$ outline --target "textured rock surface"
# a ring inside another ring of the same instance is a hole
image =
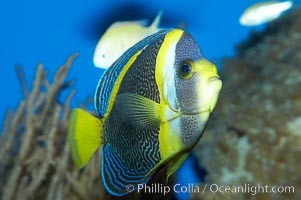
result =
[[[205,193],[194,194],[193,198],[200,199],[295,199],[301,199],[301,10],[297,9],[269,25],[263,33],[253,35],[245,42],[238,46],[238,57],[225,59],[222,66],[221,76],[223,80],[223,87],[216,110],[209,123],[206,131],[195,151],[208,173],[202,187],[208,184]],[[220,193],[213,193],[208,190],[211,183],[226,186],[243,186],[248,183],[250,190],[251,186],[266,185],[270,188],[276,186],[281,192],[266,192],[258,191],[259,194],[238,192]],[[284,186],[294,186],[294,192],[289,192],[287,187],[284,193]]]

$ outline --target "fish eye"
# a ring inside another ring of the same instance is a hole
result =
[[[192,73],[192,66],[190,62],[188,61],[184,61],[186,62],[182,62],[179,66],[177,72],[178,76],[183,79],[187,79],[191,77]]]
[[[102,57],[105,58],[105,54],[102,54]]]

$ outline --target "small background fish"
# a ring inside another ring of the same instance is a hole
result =
[[[274,20],[277,18],[284,12],[292,7],[293,3],[292,1],[282,1],[284,2],[278,1],[269,1],[265,2],[257,3],[247,8],[243,13],[239,20],[240,24],[244,26],[257,26]]]
[[[144,38],[160,30],[158,27],[160,22],[163,11],[161,9],[150,26],[146,26],[147,22],[146,20],[134,21],[126,21],[116,22],[111,25],[101,37],[96,47],[93,60],[96,67],[103,68],[105,69],[111,66],[125,51],[138,42]]]

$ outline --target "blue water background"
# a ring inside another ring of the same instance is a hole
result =
[[[22,89],[14,66],[20,64],[24,71],[27,82],[31,85],[33,80],[37,64],[42,62],[49,72],[47,77],[52,77],[56,69],[65,62],[68,56],[78,51],[80,55],[76,60],[67,79],[75,78],[77,92],[72,104],[73,108],[79,102],[83,101],[86,97],[94,95],[94,91],[99,78],[104,71],[93,66],[93,55],[95,47],[100,37],[109,25],[116,21],[127,20],[147,19],[151,22],[161,8],[164,11],[160,27],[172,28],[184,24],[185,30],[193,35],[201,47],[205,56],[219,65],[222,58],[235,55],[235,45],[246,38],[251,31],[258,30],[258,28],[250,28],[241,26],[238,20],[244,9],[259,1],[253,0],[234,0],[230,1],[218,0],[197,0],[193,1],[167,0],[140,1],[136,0],[52,0],[45,1],[37,0],[24,1],[18,0],[0,2],[0,88],[0,131],[2,127],[2,123],[6,112],[9,107],[15,109],[22,98]],[[177,183],[186,184],[202,181],[203,172],[196,163],[195,159],[191,155],[178,172]],[[188,199],[190,194],[178,194],[178,199]],[[60,99],[64,99],[67,93],[64,93]],[[184,179],[190,176],[194,179]]]
[[[45,1],[31,0],[27,1],[13,0],[11,1],[1,1],[0,6],[0,64],[1,68],[0,77],[0,126],[2,130],[2,122],[8,108],[15,109],[22,97],[22,89],[16,74],[15,65],[20,64],[24,70],[27,83],[32,84],[37,64],[41,62],[49,72],[48,76],[52,76],[57,68],[65,62],[66,58],[74,52],[79,52],[80,56],[74,64],[68,79],[76,78],[76,86],[77,92],[73,102],[73,106],[87,97],[93,95],[97,82],[103,71],[94,67],[92,61],[94,49],[100,37],[111,23],[122,20],[148,19],[152,21],[161,8],[164,12],[160,26],[170,28],[185,24],[185,30],[189,32],[196,38],[206,57],[217,63],[225,56],[231,56],[235,55],[234,46],[240,41],[246,38],[251,29],[240,26],[238,19],[244,9],[257,1],[254,0],[212,1],[203,1],[197,0],[193,1],[167,0],[142,1],[134,0],[114,0],[110,1],[98,0],[51,0]]]

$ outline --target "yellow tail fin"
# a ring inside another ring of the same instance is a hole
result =
[[[71,150],[71,154],[77,168],[80,169],[84,167],[90,159],[98,147],[101,145],[102,141],[101,137],[102,131],[102,124],[101,120],[88,113],[81,109],[76,108],[72,110],[68,130],[68,140]]]

